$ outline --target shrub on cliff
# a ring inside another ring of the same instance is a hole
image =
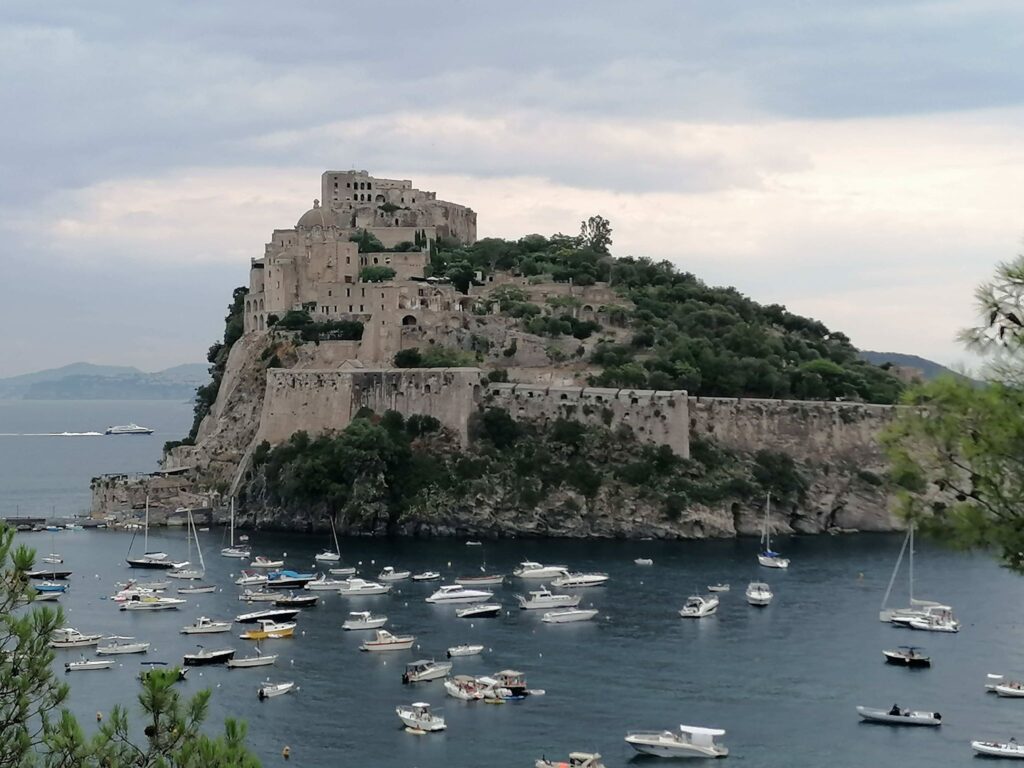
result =
[[[412,348],[401,350],[393,357],[393,364],[399,368],[439,368],[473,366],[476,361],[473,355],[463,351],[449,347],[433,346],[425,348]]]
[[[363,282],[379,283],[391,280],[395,277],[397,273],[393,268],[386,266],[368,266],[361,269],[359,275],[359,280]]]

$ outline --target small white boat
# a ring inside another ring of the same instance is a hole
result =
[[[343,629],[349,631],[356,631],[377,629],[384,626],[388,620],[387,616],[376,616],[367,610],[362,612],[350,612],[349,617],[342,625]]]
[[[247,589],[238,597],[239,600],[249,602],[273,602],[277,600],[281,597],[280,593],[272,592],[265,589],[254,591]]]
[[[262,654],[261,649],[257,646],[254,650],[255,656],[236,658],[233,657],[226,662],[229,669],[258,667],[274,665],[278,657],[277,654],[266,655]]]
[[[409,635],[394,635],[386,630],[378,629],[373,640],[368,640],[361,644],[360,650],[371,652],[401,651],[410,649],[415,641],[415,636]]]
[[[566,609],[546,612],[542,617],[542,621],[546,623],[571,623],[591,620],[598,614],[598,610],[594,609]]]
[[[424,659],[408,663],[402,676],[402,682],[406,684],[418,682],[426,682],[446,677],[450,672],[453,666],[452,662],[440,662]]]
[[[654,563],[653,559],[649,558],[634,558],[634,563],[639,566],[652,566]]]
[[[1018,744],[1014,738],[1009,742],[971,741],[971,748],[976,752],[982,755],[996,758],[1015,759],[1024,759],[1024,745]]]
[[[270,683],[268,682],[259,687],[258,692],[258,698],[262,700],[282,695],[295,690],[295,682]]]
[[[696,595],[688,598],[683,608],[678,611],[680,617],[687,618],[701,618],[712,615],[716,612],[719,606],[719,599],[711,594],[707,597]]]
[[[566,573],[552,580],[551,584],[558,588],[581,588],[601,586],[605,584],[609,579],[608,574],[598,573]]]
[[[452,646],[447,649],[447,658],[477,655],[482,653],[484,649],[484,645],[474,644],[466,644],[464,645]]]
[[[177,568],[179,569],[170,570],[166,572],[167,577],[179,580],[199,580],[205,575],[203,570],[195,569]]]
[[[717,583],[719,584],[709,585],[707,588],[709,592],[716,593],[724,593],[730,591],[730,584]]]
[[[773,594],[770,588],[766,583],[760,582],[751,582],[747,588],[745,594],[748,603],[753,606],[762,607],[769,605],[773,599]]]
[[[357,578],[349,578],[342,585],[338,587],[338,594],[351,597],[380,595],[387,594],[391,589],[391,584],[382,584]]]
[[[763,546],[762,552],[758,554],[758,561],[761,566],[770,568],[781,569],[788,569],[790,564],[790,560],[771,550],[770,506],[771,508],[771,494],[768,493],[765,511],[765,519],[761,539]]]
[[[480,603],[456,610],[456,618],[492,618],[496,617],[500,614],[502,606],[498,604]]]
[[[65,672],[83,671],[87,671],[112,668],[114,660],[102,660],[98,659],[92,660],[84,660],[69,662],[65,663]]]
[[[552,761],[544,757],[535,762],[535,768],[605,768],[600,754],[596,753],[573,752],[569,754],[568,761]]]
[[[528,597],[515,595],[521,609],[528,610],[560,608],[576,608],[580,601],[580,597],[575,595],[555,594],[542,585],[540,589],[530,591]]]
[[[216,621],[204,616],[200,616],[191,625],[183,627],[179,632],[183,634],[207,634],[227,632],[231,630],[233,622]]]
[[[218,590],[216,585],[195,585],[193,586],[177,588],[177,594],[209,594],[214,593]]]
[[[315,555],[314,560],[318,562],[326,562],[330,563],[335,562],[340,562],[341,556],[337,551],[325,550]]]
[[[942,722],[941,714],[936,712],[919,711],[903,709],[895,706],[889,710],[858,706],[856,709],[861,718],[866,721],[905,726],[939,726]]]
[[[992,689],[998,696],[1008,698],[1024,698],[1024,683],[1018,681],[1012,680],[1010,681],[1001,681],[994,685]]]
[[[917,601],[917,605],[910,608],[893,609],[886,612],[887,616],[885,620],[897,627],[911,628],[911,622],[920,619],[927,619],[934,617],[945,620],[953,620],[953,614],[950,606],[930,601]]]
[[[265,585],[269,579],[266,574],[247,569],[242,571],[240,576],[235,580],[234,584],[241,586],[254,586]]]
[[[427,581],[436,581],[441,578],[440,573],[435,571],[426,571],[414,575],[410,578],[414,581],[422,582]]]
[[[465,675],[458,675],[444,681],[444,687],[447,695],[463,701],[467,701],[478,700],[484,698],[482,687],[474,677]]]
[[[345,580],[335,579],[330,579],[322,573],[311,581],[307,582],[303,588],[309,591],[337,591],[339,587],[343,586],[346,582]]]
[[[727,757],[729,750],[715,739],[725,735],[725,731],[721,729],[708,728],[685,725],[680,725],[678,731],[629,732],[624,740],[640,753],[662,757],[676,758],[681,757],[699,757],[714,758]]]
[[[268,569],[279,569],[284,567],[284,559],[274,560],[265,556],[259,555],[250,561],[249,566],[251,568]]]
[[[415,731],[433,732],[445,729],[446,725],[444,718],[431,712],[430,704],[422,702],[417,702],[407,706],[396,706],[396,714],[406,727]]]
[[[56,553],[51,553],[46,556],[42,558],[42,562],[52,564],[62,564],[64,561],[61,555]]]
[[[54,631],[51,637],[50,644],[51,648],[69,648],[95,646],[103,638],[103,634],[85,634],[74,628],[70,627],[63,627]]]
[[[883,650],[883,655],[887,663],[899,666],[903,666],[917,668],[926,668],[931,666],[931,662],[930,657],[918,652],[922,649],[912,646],[900,646],[899,648],[893,649]]]
[[[476,576],[461,576],[454,579],[454,583],[459,585],[476,587],[487,586],[496,586],[501,585],[504,581],[504,575],[498,574],[488,574],[484,573]]]
[[[995,693],[998,686],[1010,682],[1002,675],[989,673],[987,676],[987,681],[984,686],[987,693]]]
[[[107,639],[110,641],[103,645],[98,645],[96,652],[97,655],[114,655],[127,654],[146,653],[150,647],[150,642],[125,642],[135,640],[131,637],[120,637],[114,636]]]
[[[407,570],[397,570],[391,566],[386,566],[378,575],[378,580],[385,582],[395,582],[411,578],[411,571]]]
[[[517,568],[513,570],[513,575],[519,578],[528,579],[540,579],[549,580],[564,575],[568,570],[565,565],[544,565],[540,563],[532,561],[523,561]]]
[[[931,614],[926,616],[911,618],[907,624],[911,629],[922,631],[952,633],[958,632],[960,626],[958,621],[953,618],[951,612],[946,614]]]
[[[163,597],[154,595],[141,596],[136,595],[129,600],[121,604],[120,610],[125,611],[151,611],[176,609],[187,601],[176,598]]]
[[[356,571],[356,567],[340,567],[338,568],[329,568],[329,574],[337,576],[345,576],[350,577],[355,575]]]
[[[65,593],[61,592],[44,592],[40,593],[36,593],[32,599],[34,602],[49,601],[57,601]]]
[[[493,592],[486,590],[480,590],[470,589],[458,584],[442,586],[430,596],[425,599],[426,602],[434,604],[468,603],[485,601],[493,596]]]
[[[134,423],[126,425],[109,426],[105,431],[104,435],[148,435],[153,434],[154,430],[147,427],[140,426]]]

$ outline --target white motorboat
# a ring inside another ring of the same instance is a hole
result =
[[[716,740],[725,735],[725,730],[685,725],[680,724],[678,731],[629,732],[624,740],[640,753],[662,757],[698,757],[715,758],[726,757],[729,753],[728,749]]]
[[[991,674],[987,674],[987,680],[984,687],[987,693],[995,693],[997,686],[1002,685],[1008,682],[1017,682],[1015,681],[1009,681],[1002,675],[989,673]]]
[[[773,599],[773,594],[768,584],[761,582],[751,582],[746,589],[745,596],[748,603],[753,606],[762,607],[769,605]]]
[[[421,582],[430,581],[436,581],[441,578],[440,573],[435,571],[426,571],[416,574],[411,577],[413,581]]]
[[[971,748],[976,752],[982,755],[996,758],[1015,759],[1024,759],[1024,745],[1017,743],[1014,738],[1009,742],[971,741]]]
[[[227,661],[227,665],[228,669],[258,667],[274,665],[278,658],[277,654],[263,655],[258,645],[254,650],[256,655],[248,657],[232,658]]]
[[[936,712],[908,710],[895,706],[889,710],[858,706],[856,709],[861,718],[866,721],[905,726],[939,726],[942,722],[941,714]]]
[[[580,601],[580,597],[575,595],[555,594],[542,585],[540,589],[530,591],[528,597],[515,595],[521,609],[528,610],[560,608],[576,608]]]
[[[569,609],[550,611],[543,614],[542,618],[542,622],[555,624],[570,623],[592,620],[598,614],[598,610],[594,609],[577,609]]]
[[[944,610],[953,611],[950,607],[934,601],[918,599],[914,597],[915,582],[914,573],[914,544],[915,526],[910,524],[888,584],[879,613],[879,619],[884,622],[889,622],[909,626],[910,619],[926,617],[931,610]],[[888,602],[904,556],[909,551],[908,562],[909,604],[906,608],[888,608]]]
[[[251,568],[268,569],[279,569],[284,567],[284,559],[274,560],[263,555],[258,555],[250,561],[249,566]]]
[[[333,579],[329,579],[326,575],[321,573],[315,578],[304,585],[303,588],[309,591],[337,591],[339,587],[345,584],[347,580]]]
[[[470,589],[458,584],[442,586],[430,596],[425,599],[426,602],[434,604],[464,603],[481,602],[487,600],[493,596],[492,591]]]
[[[551,581],[552,586],[559,588],[580,588],[602,586],[609,580],[609,575],[601,573],[571,573],[567,572]]]
[[[191,625],[183,627],[180,631],[183,634],[207,634],[227,632],[231,630],[233,622],[216,621],[204,616],[200,616]]]
[[[446,656],[449,658],[467,656],[478,655],[482,653],[484,649],[484,645],[474,644],[466,644],[462,645],[448,647]]]
[[[461,576],[454,579],[454,583],[459,585],[475,587],[488,586],[496,586],[501,585],[504,581],[504,575],[500,574],[490,574],[482,573],[481,575],[473,576]]]
[[[707,588],[709,592],[714,593],[724,593],[730,591],[730,585],[726,583],[717,583],[719,584],[709,585]]]
[[[340,562],[341,557],[340,552],[340,547],[338,543],[333,515],[329,520],[331,528],[334,549],[326,549],[317,554],[314,558],[316,562],[331,563]]]
[[[64,561],[61,555],[55,553],[51,553],[42,558],[42,562],[50,564],[62,564]]]
[[[958,632],[960,627],[959,623],[953,616],[951,611],[944,611],[940,612],[932,612],[925,616],[911,618],[907,623],[910,628],[916,630],[921,631],[954,633]]]
[[[565,565],[544,565],[540,563],[532,561],[523,561],[517,568],[513,570],[513,575],[519,578],[528,579],[539,579],[548,580],[556,578],[567,573],[568,569]]]
[[[479,677],[478,682],[485,686],[484,691],[485,698],[521,699],[529,695],[542,695],[545,691],[538,689],[528,689],[525,674],[517,670],[507,669],[496,673],[491,677]]]
[[[237,623],[257,623],[262,620],[283,621],[287,621],[293,619],[300,613],[300,609],[296,608],[273,608],[242,614],[235,617],[234,621]]]
[[[535,768],[605,768],[599,753],[571,752],[568,757],[568,761],[552,761],[544,757],[535,762]]]
[[[237,598],[241,601],[250,602],[273,602],[281,597],[280,593],[273,592],[263,589],[255,591],[247,589]]]
[[[501,604],[481,603],[456,610],[456,617],[465,619],[480,618],[493,618],[499,616],[502,608]]]
[[[232,659],[235,653],[234,649],[229,648],[213,650],[207,650],[200,646],[200,651],[192,654],[184,654],[183,659],[184,665],[189,666],[211,665],[222,664],[227,662]]]
[[[51,637],[50,643],[50,647],[55,648],[69,648],[95,646],[103,638],[103,634],[85,634],[74,628],[70,627],[63,627],[54,631]]]
[[[188,595],[193,594],[211,594],[217,591],[217,585],[201,584],[185,587],[181,587],[176,590],[178,594]]]
[[[445,719],[441,716],[433,714],[428,703],[417,702],[407,706],[396,706],[396,714],[407,728],[417,731],[432,732],[446,729]]]
[[[930,657],[918,652],[922,649],[912,646],[901,646],[895,649],[883,650],[883,655],[887,663],[898,666],[903,666],[915,668],[926,668],[931,666],[931,661]]]
[[[329,574],[337,576],[345,576],[350,577],[355,575],[356,571],[356,567],[341,567],[339,568],[329,568]]]
[[[406,684],[418,682],[426,682],[446,677],[450,672],[453,666],[452,662],[438,662],[434,660],[423,659],[408,663],[402,676],[402,682]]]
[[[464,701],[478,700],[484,698],[483,690],[476,679],[474,677],[465,675],[458,675],[444,681],[444,687],[446,694],[454,698]]]
[[[1024,698],[1024,683],[1014,680],[1006,681],[1002,680],[994,685],[992,689],[998,696],[1008,698]]]
[[[61,592],[41,592],[33,595],[32,602],[51,601],[57,601],[65,593]]]
[[[79,661],[65,662],[65,672],[83,671],[87,671],[103,669],[109,669],[114,665],[114,660],[102,660],[98,659],[92,660],[87,660],[83,659]]]
[[[221,548],[221,555],[225,557],[240,559],[248,559],[251,555],[251,551],[249,547],[240,544],[236,546],[235,539],[235,501],[233,496],[230,503],[230,531],[229,546]]]
[[[240,576],[235,580],[234,584],[241,586],[259,586],[266,585],[268,578],[266,574],[247,569],[242,571]]]
[[[415,641],[415,637],[411,635],[394,635],[386,630],[378,629],[373,640],[368,640],[361,644],[360,650],[372,652],[401,651],[410,649]]]
[[[108,638],[108,642],[102,645],[98,645],[96,652],[97,655],[116,655],[127,654],[146,653],[150,647],[150,642],[127,642],[135,639],[131,637],[123,637],[113,636]]]
[[[166,575],[170,578],[182,580],[197,580],[203,578],[204,572],[198,569],[180,568],[182,569],[177,569],[169,570]]]
[[[185,600],[154,595],[136,595],[121,604],[120,610],[125,611],[156,611],[161,610],[176,609],[180,606],[186,604]]]
[[[295,684],[292,680],[288,682],[274,683],[267,682],[260,686],[258,690],[258,699],[263,700],[275,697],[289,693],[296,689]]]
[[[378,580],[385,582],[395,582],[411,578],[411,571],[407,570],[397,570],[391,566],[386,566],[378,575]]]
[[[696,595],[688,598],[683,608],[678,611],[680,617],[687,618],[701,618],[712,615],[717,611],[719,604],[719,600],[716,596],[710,595],[707,597]]]
[[[105,431],[104,435],[148,435],[153,434],[154,430],[150,428],[141,426],[134,423],[124,425],[109,426]]]
[[[771,549],[771,533],[770,518],[771,496],[770,491],[767,496],[765,511],[765,519],[761,539],[763,547],[762,551],[758,555],[758,561],[761,566],[778,569],[787,569],[790,564],[790,560],[783,557]]]
[[[391,584],[380,584],[376,582],[364,580],[360,578],[350,578],[337,588],[338,594],[351,597],[383,595],[391,591]]]
[[[384,626],[388,620],[387,616],[376,616],[367,610],[362,612],[350,612],[349,617],[342,625],[343,630],[352,631],[370,630],[377,629]]]
[[[639,566],[652,566],[654,563],[653,559],[649,558],[634,558],[634,563]]]
[[[895,609],[890,612],[889,622],[897,627],[911,628],[911,622],[920,619],[927,620],[934,617],[943,621],[954,621],[952,607],[929,601],[918,601],[918,606],[908,609]]]

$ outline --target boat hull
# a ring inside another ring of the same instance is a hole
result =
[[[972,741],[971,746],[974,751],[983,755],[1007,759],[1024,759],[1024,746],[1013,743],[1000,743],[992,742]]]
[[[627,737],[626,740],[638,753],[667,758],[719,758],[728,756],[728,750],[723,747],[716,749],[701,747],[694,745],[690,745],[667,743],[659,743],[655,741],[649,741]]]
[[[233,658],[235,651],[232,649],[220,651],[212,652],[208,654],[198,655],[199,654],[186,655],[182,658],[185,666],[195,666],[216,665],[223,664]]]
[[[859,715],[864,721],[900,726],[914,726],[933,727],[941,725],[941,715],[937,713],[915,711],[905,715],[894,715],[885,710],[876,709],[858,706],[857,711]]]
[[[240,668],[246,668],[275,665],[278,655],[271,655],[255,657],[247,657],[236,659],[233,658],[227,661],[227,666],[229,669]]]
[[[595,609],[581,610],[556,611],[545,613],[542,618],[542,622],[553,624],[575,623],[592,620],[599,612]]]

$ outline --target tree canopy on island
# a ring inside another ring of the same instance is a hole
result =
[[[947,376],[914,388],[904,397],[907,408],[885,437],[903,513],[926,531],[954,547],[996,549],[1004,565],[1024,574],[1024,321],[1024,256],[1012,262],[999,266],[994,280],[980,287],[977,294],[984,323],[963,333],[963,339],[977,351],[995,356],[986,385],[979,387],[966,378]]]

